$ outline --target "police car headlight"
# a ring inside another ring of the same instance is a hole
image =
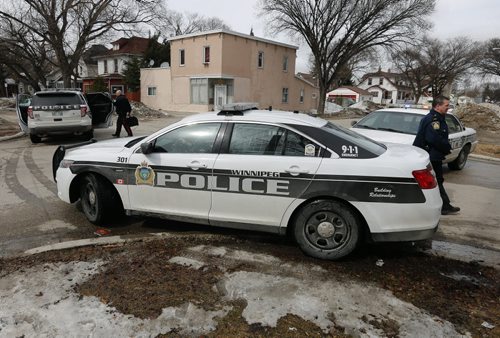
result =
[[[68,168],[75,162],[72,160],[63,159],[60,163],[59,167],[62,168]]]

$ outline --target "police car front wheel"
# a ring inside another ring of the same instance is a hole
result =
[[[297,242],[301,249],[307,254],[314,257],[322,259],[338,259],[347,255],[355,249],[358,243],[360,223],[359,218],[349,207],[340,202],[327,200],[319,200],[305,205],[299,212],[294,223],[294,235]]]
[[[116,197],[113,193],[113,190],[111,184],[101,177],[93,174],[87,174],[82,180],[80,194],[82,209],[86,217],[91,223],[100,224],[109,220],[109,216],[116,211]]]

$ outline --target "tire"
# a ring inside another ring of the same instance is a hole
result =
[[[302,207],[294,221],[293,228],[294,237],[299,246],[304,253],[310,256],[321,259],[336,260],[348,255],[357,247],[360,237],[361,222],[358,217],[349,206],[337,201],[325,200],[319,200],[310,203]]]
[[[461,170],[464,168],[468,158],[470,146],[466,146],[464,147],[463,147],[458,156],[454,161],[448,163],[448,165],[449,169],[454,170]]]
[[[33,144],[40,143],[41,141],[41,137],[37,135],[33,134],[30,134],[30,139]]]
[[[110,183],[103,178],[92,174],[87,174],[82,180],[80,191],[80,197],[82,209],[86,217],[91,223],[99,225],[110,220],[112,215],[117,218],[123,214],[123,209],[118,195],[114,190]]]

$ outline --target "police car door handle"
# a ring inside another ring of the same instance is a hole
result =
[[[197,170],[202,168],[206,168],[208,166],[205,164],[203,164],[197,161],[194,161],[187,165],[188,167],[194,170]]]
[[[291,166],[291,167],[285,170],[285,172],[289,173],[293,176],[297,176],[301,174],[306,174],[310,171],[308,170],[301,170],[299,166]]]

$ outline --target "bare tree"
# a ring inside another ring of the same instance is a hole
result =
[[[404,78],[412,89],[415,105],[419,102],[421,96],[424,90],[429,85],[429,79],[426,72],[426,68],[423,66],[424,62],[424,59],[420,52],[420,48],[411,46],[401,50],[397,48],[392,54],[392,61],[396,69],[403,74]]]
[[[500,39],[496,38],[497,39],[492,39],[485,43],[482,48],[482,56],[479,61],[478,68],[486,75],[493,75],[500,76]]]
[[[21,2],[4,2],[0,9],[0,20],[4,22],[10,21],[17,24],[34,36],[36,41],[41,41],[49,45],[54,54],[53,64],[61,70],[64,83],[67,87],[71,86],[71,76],[76,77],[78,63],[90,42],[103,38],[110,32],[123,31],[130,31],[136,24],[149,22],[155,17],[155,11],[162,6],[162,0],[96,0],[92,1],[86,0],[25,0]]]
[[[168,11],[162,15],[161,19],[157,25],[164,36],[168,37],[188,34],[219,29],[230,29],[230,27],[219,18],[215,17],[205,17],[196,13],[183,13],[172,11]]]
[[[420,29],[429,27],[424,17],[433,11],[435,4],[435,0],[261,0],[262,11],[269,17],[270,24],[275,31],[288,31],[302,37],[310,48],[314,56],[317,67],[320,91],[320,97],[325,99],[327,90],[338,76],[338,74],[352,58],[364,51],[372,49],[378,46],[389,47],[399,43],[410,41]],[[318,113],[324,113],[324,100],[320,99]]]

